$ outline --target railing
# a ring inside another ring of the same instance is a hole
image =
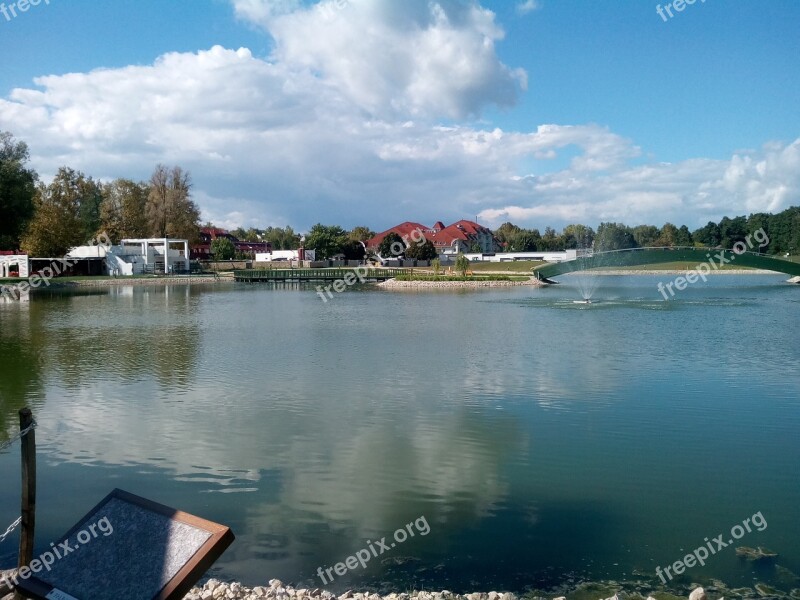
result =
[[[320,269],[255,269],[234,271],[235,281],[244,282],[281,281],[331,281],[342,280],[350,276],[354,276],[360,280],[385,280],[412,273],[412,269],[394,268],[322,268]]]

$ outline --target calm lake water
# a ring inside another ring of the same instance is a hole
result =
[[[38,420],[39,479],[37,542],[41,552],[115,486],[231,526],[238,539],[211,571],[213,575],[258,586],[270,578],[322,588],[316,569],[329,567],[423,515],[430,528],[326,586],[336,592],[354,587],[433,588],[457,591],[545,587],[576,578],[627,580],[673,563],[712,538],[759,512],[767,523],[679,578],[681,584],[717,576],[733,586],[773,580],[774,567],[756,567],[736,557],[733,545],[765,546],[780,553],[778,563],[800,574],[800,369],[800,287],[786,284],[783,276],[719,276],[664,303],[655,286],[664,276],[603,276],[593,305],[577,304],[576,280],[566,275],[561,286],[432,293],[391,293],[365,289],[349,291],[324,304],[312,289],[237,285],[115,288],[76,293],[41,293],[24,304],[0,305],[0,441],[16,428],[16,410],[30,404]],[[0,455],[0,531],[19,514],[19,444]],[[0,567],[15,563],[16,536],[0,545]]]

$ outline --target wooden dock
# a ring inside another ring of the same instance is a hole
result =
[[[355,276],[358,281],[385,281],[404,274],[410,274],[413,270],[400,268],[373,268],[359,267],[357,268],[330,268],[308,269],[262,269],[240,270],[234,271],[234,277],[237,282],[255,283],[266,282],[331,282],[344,279],[349,276]]]

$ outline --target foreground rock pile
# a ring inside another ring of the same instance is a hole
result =
[[[417,591],[410,593],[394,593],[384,596],[370,592],[359,593],[348,591],[337,596],[333,593],[316,588],[312,589],[295,589],[290,586],[286,586],[279,580],[272,579],[267,587],[247,588],[237,583],[227,584],[211,578],[202,588],[194,588],[183,600],[257,600],[261,599],[278,600],[519,600],[515,594],[494,592],[484,593],[455,594],[449,591]],[[691,592],[688,600],[711,600],[701,586]],[[591,600],[634,600],[634,597],[621,592],[609,598],[594,598]],[[678,597],[657,592],[656,597],[648,596],[645,600],[682,600]],[[568,600],[563,596],[556,598],[525,595],[525,600]]]

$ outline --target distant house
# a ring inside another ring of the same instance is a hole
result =
[[[209,260],[212,258],[211,253],[211,245],[214,240],[220,238],[228,238],[234,245],[236,252],[246,254],[251,258],[255,258],[255,255],[259,253],[269,253],[272,249],[271,243],[259,241],[258,242],[246,241],[241,241],[225,230],[216,228],[203,228],[200,232],[200,242],[191,246],[191,258],[197,260]]]
[[[439,254],[447,256],[470,252],[475,246],[480,247],[482,253],[488,254],[502,251],[502,245],[489,228],[468,220],[462,220],[446,227],[440,220],[430,227],[414,222],[405,222],[378,234],[366,242],[367,248],[377,253],[378,248],[383,240],[388,234],[393,232],[400,236],[407,245],[423,238],[431,242]]]

